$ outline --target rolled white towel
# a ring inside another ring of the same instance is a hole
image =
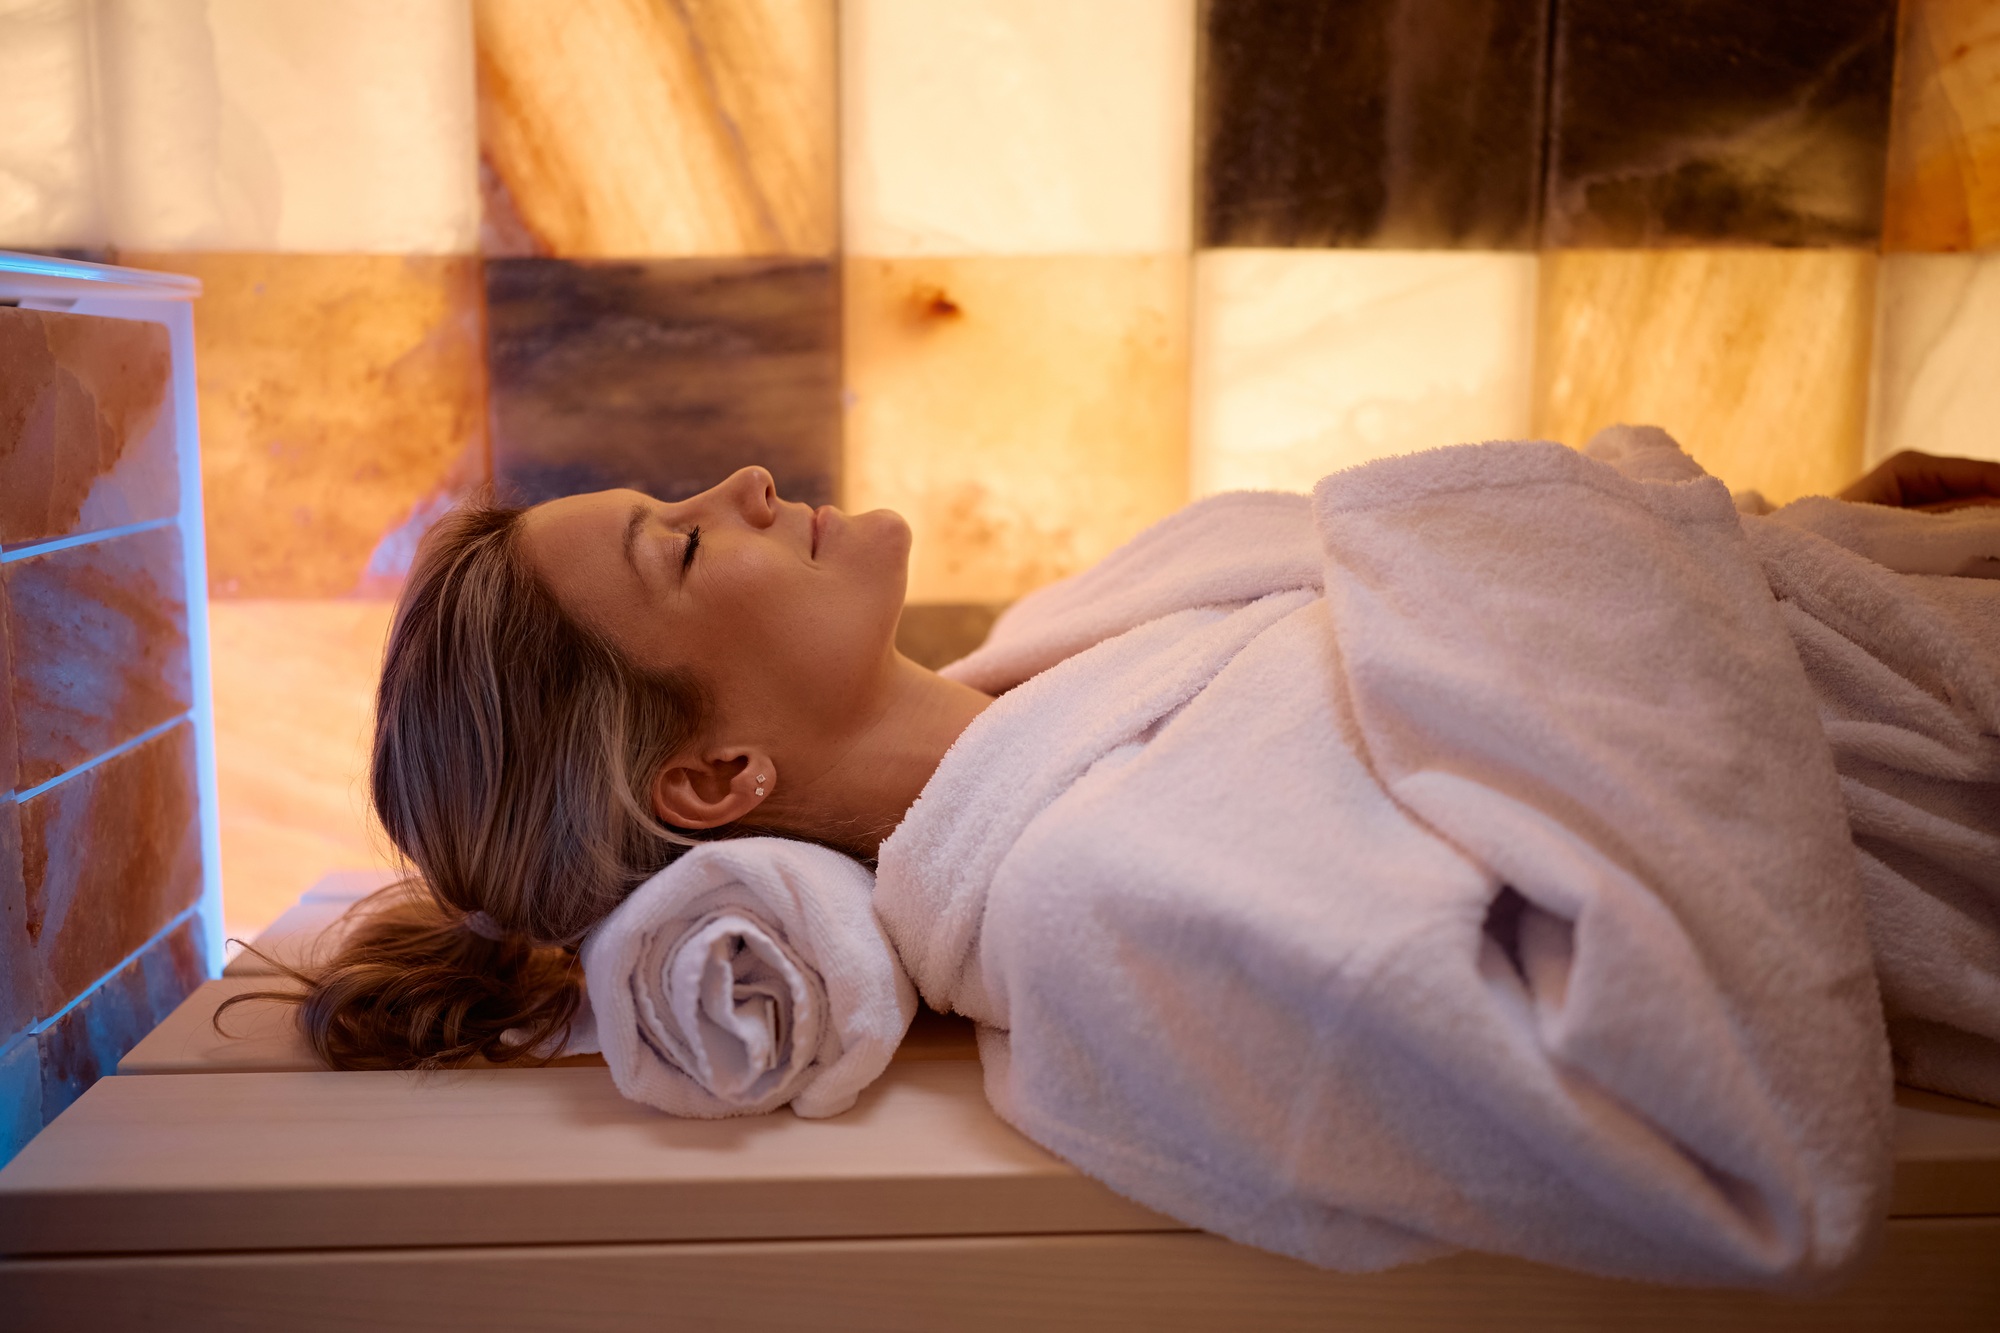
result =
[[[886,1067],[915,1013],[915,991],[872,910],[873,875],[854,860],[818,845],[777,838],[747,838],[697,846],[642,885],[585,939],[581,955],[597,1038],[621,1094],[678,1116],[709,1118],[766,1113],[788,1103],[801,1117],[827,1117],[843,1112]]]

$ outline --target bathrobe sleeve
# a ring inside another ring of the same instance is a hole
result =
[[[1558,446],[1501,445],[1391,460],[1330,478],[1315,494],[1326,594],[1260,631],[1179,711],[1107,750],[1011,843],[984,899],[976,950],[989,1098],[1004,1117],[1070,1161],[1148,1206],[1244,1241],[1338,1268],[1377,1268],[1461,1245],[1654,1281],[1791,1285],[1822,1281],[1866,1252],[1888,1185],[1889,1072],[1839,793],[1800,669],[1719,483],[1638,480]],[[1059,737],[994,731],[985,763],[1054,748]]]
[[[1461,449],[1445,468],[1402,459],[1326,478],[1316,493],[1340,671],[1365,755],[1392,799],[1509,890],[1488,925],[1520,973],[1539,1054],[1571,1084],[1634,1114],[1780,1230],[1793,1230],[1800,1269],[1861,1250],[1887,1187],[1890,1077],[1839,782],[1800,665],[1723,486],[1709,478],[1644,482],[1550,444]]]

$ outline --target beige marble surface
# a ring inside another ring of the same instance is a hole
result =
[[[847,415],[845,505],[850,509],[893,507],[911,521],[914,533],[909,599],[920,602],[1003,602],[1090,564],[1186,499],[1186,258],[1166,257],[994,257],[947,259],[849,259],[845,266]]]
[[[844,245],[850,254],[890,256],[928,254],[1153,253],[1184,248],[1189,233],[1194,33],[1193,0],[844,0],[841,6]]]
[[[1552,251],[1542,255],[1533,432],[1580,447],[1598,428],[1620,422],[1657,424],[1672,433],[1696,460],[1734,489],[1756,488],[1774,503],[1842,488],[1861,472],[1876,259],[1866,252],[1833,250],[1764,251],[1691,249],[1644,251]]]
[[[124,263],[194,274],[205,286],[194,310],[210,586],[219,597],[334,596],[392,588],[414,548],[414,536],[458,493],[487,476],[483,291],[477,258],[437,256],[122,254]]]
[[[373,694],[392,609],[387,601],[339,600],[214,601],[210,621],[226,934],[251,939],[329,869],[389,864],[387,843],[369,812],[367,766],[372,733]]]
[[[627,258],[831,253],[835,246],[835,32],[832,0],[596,0],[580,6],[542,0],[475,0],[481,142],[485,171],[488,253]]]
[[[1197,495],[1238,488],[1305,490],[1326,473],[1375,458],[1443,445],[1528,434],[1537,258],[1517,253],[1225,249],[1204,251],[1196,258],[1193,348],[1192,488]]]
[[[97,5],[94,29],[112,243],[136,249],[308,252],[461,253],[474,250],[479,226],[471,19],[468,0],[185,0]]]
[[[2000,253],[1950,255],[1891,254],[1880,260],[1873,388],[1866,461],[1871,466],[1901,449],[2000,461]]]
[[[1885,196],[1884,249],[1942,251],[2000,248],[2000,6],[1989,0],[1904,0]]]
[[[0,91],[0,248],[28,249],[103,245],[105,230],[95,142],[96,120],[92,97],[91,0],[13,0],[0,6],[0,51],[5,55],[4,91]]]

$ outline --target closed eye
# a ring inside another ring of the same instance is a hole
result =
[[[680,563],[680,571],[683,579],[692,564],[700,541],[701,533],[700,527],[696,524],[686,535],[686,539]]]

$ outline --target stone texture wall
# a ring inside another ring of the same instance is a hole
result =
[[[104,247],[121,262],[200,276],[196,321],[230,933],[252,935],[326,868],[382,856],[364,801],[370,691],[393,595],[427,524],[481,482],[522,498],[627,482],[676,499],[754,461],[791,497],[899,509],[915,529],[904,648],[930,662],[954,657],[1009,598],[1086,565],[1189,497],[1231,488],[1301,488],[1340,466],[1462,440],[1537,436],[1577,443],[1620,419],[1661,423],[1724,481],[1780,500],[1837,486],[1899,447],[2000,457],[2000,5],[1991,0],[515,0],[225,0],[166,6],[46,0],[0,8],[9,75],[0,114],[0,247]],[[32,478],[0,474],[0,542],[173,511],[136,446],[110,471],[64,463]],[[34,430],[50,430],[125,352],[106,344]]]
[[[0,307],[0,1096],[0,1162],[59,1113],[204,978],[204,960],[194,909],[202,887],[192,681],[167,332],[151,323]]]

